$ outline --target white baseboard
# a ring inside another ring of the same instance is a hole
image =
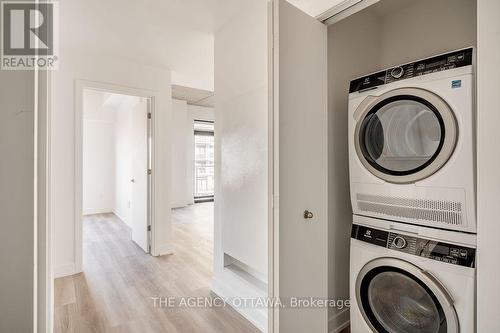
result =
[[[154,254],[156,256],[170,255],[174,253],[174,252],[170,245],[168,244],[163,244],[158,246],[158,253]]]
[[[68,263],[70,264],[66,264],[55,266],[53,268],[53,274],[54,278],[66,277],[67,276],[73,275],[77,273],[76,268],[74,263]]]
[[[338,333],[340,332],[348,326],[349,326],[350,322],[350,313],[349,308],[345,308],[335,313],[330,316],[328,321],[329,333]]]
[[[113,214],[119,218],[130,231],[131,227],[123,216],[122,216],[115,211],[113,211]]]
[[[239,282],[237,287],[235,281],[231,279],[227,279],[223,281],[218,279],[214,277],[212,281],[211,290],[217,295],[222,298],[227,298],[229,299],[237,297],[246,297],[249,295],[244,295],[250,290],[245,290],[245,292],[239,290],[243,287]],[[234,311],[235,310],[262,332],[267,333],[268,329],[267,309],[263,309],[243,307],[233,307]],[[234,284],[231,282],[235,282]]]
[[[114,209],[112,208],[106,208],[104,209],[94,209],[84,210],[82,214],[83,216],[87,215],[104,214],[113,213]]]
[[[188,206],[193,204],[194,202],[194,200],[187,200],[189,201],[181,202],[175,202],[171,204],[171,209],[183,208],[188,207]]]

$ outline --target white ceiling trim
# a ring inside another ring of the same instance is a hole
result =
[[[346,1],[347,0],[286,0],[309,15],[313,17],[320,15],[326,11]]]
[[[380,1],[381,0],[348,0],[336,6],[317,16],[317,19],[326,24],[329,25],[333,24],[358,12]]]
[[[316,16],[317,19],[321,21],[325,21],[331,17],[336,15],[359,3],[363,1],[364,0],[346,0],[326,10],[322,13]]]

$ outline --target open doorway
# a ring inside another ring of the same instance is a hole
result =
[[[83,89],[82,193],[82,207],[83,271],[89,261],[85,256],[93,256],[93,245],[106,242],[106,234],[116,232],[126,237],[146,253],[151,253],[150,191],[151,187],[151,119],[150,114],[151,102],[150,98],[121,94],[101,90]]]
[[[203,276],[204,282],[204,288],[208,289],[213,272],[214,210],[213,204],[214,192],[214,142],[215,112],[213,102],[213,92],[189,87],[173,85],[172,90],[172,114],[173,132],[172,141],[173,153],[175,157],[172,161],[172,238],[174,253],[185,252],[194,255],[201,264],[198,268],[191,267],[199,276]]]

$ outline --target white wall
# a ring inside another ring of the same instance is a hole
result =
[[[132,164],[131,149],[132,145],[131,138],[131,125],[132,109],[139,100],[137,97],[136,101],[129,101],[121,104],[115,111],[116,122],[115,123],[115,146],[114,166],[115,170],[114,177],[114,208],[113,212],[123,221],[130,226],[131,212],[131,201],[132,189],[130,180],[132,177]]]
[[[259,273],[265,284],[268,267],[268,175],[268,134],[268,32],[267,27],[268,13],[266,0],[246,0],[232,19],[228,20],[215,34],[215,174],[214,281],[212,287],[215,292],[227,296],[266,297],[267,290],[260,291],[248,284],[243,283],[241,277],[233,277],[228,269],[224,267],[224,252]],[[267,312],[256,309],[238,309],[261,329],[267,329]]]
[[[478,220],[477,287],[477,332],[500,332],[500,322],[499,318],[500,308],[500,285],[499,281],[500,271],[500,243],[497,238],[500,233],[499,212],[498,207],[500,200],[500,175],[498,171],[500,167],[500,156],[497,144],[500,140],[500,133],[499,128],[500,116],[498,100],[499,91],[498,80],[500,76],[500,69],[497,65],[500,48],[500,21],[498,17],[500,10],[500,2],[496,0],[478,0],[478,57],[477,61],[478,89],[478,159],[477,163],[478,181]]]
[[[77,79],[108,83],[119,86],[145,89],[156,95],[155,124],[154,166],[156,183],[154,195],[157,201],[153,213],[154,219],[158,222],[155,242],[157,254],[170,253],[170,208],[165,203],[170,201],[170,187],[171,177],[169,160],[171,156],[170,146],[171,102],[170,72],[164,68],[148,66],[122,60],[119,55],[112,58],[87,54],[83,52],[73,53],[62,45],[60,57],[59,70],[54,72],[54,107],[52,111],[51,138],[52,145],[51,154],[51,203],[53,235],[54,270],[56,277],[76,273],[75,236],[75,110],[75,83]],[[61,42],[68,38],[62,29],[61,34]],[[63,6],[61,15],[64,15]],[[100,47],[96,44],[95,49]]]
[[[124,222],[130,226],[131,185],[132,171],[131,149],[132,145],[130,136],[132,111],[135,105],[141,101],[139,97],[114,94],[92,90],[84,90],[84,131],[83,154],[83,215],[113,212]]]
[[[113,212],[115,196],[114,186],[115,162],[115,113],[113,109],[103,107],[103,94],[96,91],[90,91],[86,90],[84,93],[84,102],[83,106],[84,116],[83,139],[83,210],[83,215]]]
[[[213,1],[201,0],[179,1],[154,1],[147,4],[143,1],[103,0],[65,0],[60,3],[61,10],[60,21],[62,37],[71,36],[63,42],[76,50],[91,51],[96,54],[125,59],[135,63],[150,64],[164,68],[169,68],[172,72],[172,81],[177,84],[209,90],[213,90],[213,29],[219,19],[223,19],[226,8],[232,6],[238,0]]]
[[[114,202],[114,123],[96,120],[84,120],[84,127],[83,156],[83,215],[113,212]]]
[[[194,120],[205,120],[214,121],[214,111],[212,108],[190,105],[185,101],[174,99],[172,101],[172,122],[173,126],[172,135],[172,151],[174,157],[172,161],[172,208],[183,207],[194,203]]]
[[[183,207],[193,203],[192,188],[193,187],[189,177],[189,169],[193,167],[189,162],[190,160],[189,155],[192,150],[190,146],[190,138],[193,134],[193,128],[190,124],[189,117],[187,110],[187,101],[172,99],[172,121],[173,125],[172,138],[172,151],[173,155],[172,164],[172,199],[171,204],[172,208]]]
[[[34,304],[34,270],[35,266],[34,247],[35,224],[34,205],[35,201],[34,192],[35,187],[34,178],[35,157],[34,138],[34,105],[35,79],[33,71],[10,71],[0,70],[0,183],[0,222],[2,229],[0,236],[0,332],[33,332]]]
[[[188,112],[189,116],[192,121],[197,120],[215,121],[215,116],[214,109],[209,107],[200,106],[194,105],[187,105]]]
[[[243,10],[216,33],[215,41],[216,67],[215,81],[216,101],[216,161],[216,190],[215,201],[216,209],[220,215],[216,217],[222,228],[222,240],[216,237],[216,242],[222,242],[222,251],[265,275],[267,274],[268,185],[268,60],[267,1],[250,1]]]
[[[437,54],[476,45],[476,0],[420,0],[408,2],[407,6],[380,16],[380,47],[378,51],[380,56],[380,68],[385,68]],[[401,0],[384,0],[373,8],[394,4]]]
[[[379,66],[379,51],[380,31],[378,17],[369,12],[365,11],[333,25],[328,28],[328,119],[328,134],[329,194],[328,256],[328,294],[331,299],[349,299],[349,255],[350,233],[352,222],[352,212],[349,193],[348,145],[348,117],[347,110],[349,81],[354,77],[377,70]],[[339,310],[332,307],[329,311],[329,331],[336,329],[349,320],[349,313],[348,309]]]

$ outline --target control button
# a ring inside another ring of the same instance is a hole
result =
[[[460,255],[460,249],[455,248],[451,248],[450,251],[450,255],[454,257],[459,257]]]
[[[467,259],[468,254],[467,250],[462,249],[461,251],[460,249],[460,257],[464,259]]]
[[[397,67],[391,70],[391,76],[396,79],[398,79],[402,77],[404,73],[404,69],[401,67]]]
[[[396,236],[393,241],[393,246],[399,249],[403,249],[407,246],[407,242],[406,241],[403,237],[400,236]]]

